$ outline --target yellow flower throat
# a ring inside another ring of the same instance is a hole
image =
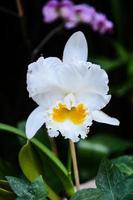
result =
[[[79,104],[75,107],[73,107],[69,110],[65,104],[61,103],[59,103],[58,107],[54,108],[52,114],[52,119],[57,122],[60,123],[62,123],[67,120],[71,121],[73,124],[78,125],[82,124],[84,122],[85,118],[88,113],[86,110],[85,106],[83,104]]]

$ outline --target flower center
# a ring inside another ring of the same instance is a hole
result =
[[[60,103],[59,103],[58,107],[54,108],[53,107],[52,118],[53,120],[59,123],[63,123],[64,121],[69,120],[76,125],[79,125],[83,123],[88,113],[84,105],[80,103],[81,104],[79,104],[75,107],[73,107],[70,109],[67,108],[66,104]]]

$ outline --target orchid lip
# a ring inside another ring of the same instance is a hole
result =
[[[73,124],[78,125],[83,124],[83,121],[84,123],[86,117],[88,114],[88,112],[85,106],[81,103],[76,106],[72,107],[70,108],[72,109],[67,108],[66,104],[62,103],[59,103],[57,107],[54,107],[52,113],[52,117],[53,121],[57,122],[58,123],[62,123],[66,121],[67,120],[71,121]]]

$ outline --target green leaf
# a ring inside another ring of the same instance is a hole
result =
[[[104,194],[98,189],[84,189],[80,191],[76,193],[75,193],[71,199],[72,200],[100,200],[102,195]]]
[[[21,149],[19,153],[19,163],[22,170],[27,179],[31,181],[31,182],[35,180],[36,178],[42,174],[41,162],[40,161],[36,155],[32,147],[31,146],[30,142],[26,142],[28,143],[24,145]]]
[[[9,177],[6,177],[12,189],[19,198],[17,199],[25,199],[29,200],[27,199],[36,200],[43,200],[47,197],[48,193],[46,192],[45,187],[43,180],[41,176],[37,178],[34,182],[31,183],[25,180],[19,178],[13,177],[7,176]]]
[[[113,163],[118,167],[120,171],[126,175],[133,175],[133,156],[123,156],[119,157],[115,159],[113,159]]]
[[[34,193],[36,198],[34,199],[40,200],[38,199],[42,200],[45,199],[43,198],[48,196],[47,190],[46,192],[46,187],[43,180],[41,176],[37,178],[36,179],[32,184],[33,195]]]
[[[123,62],[123,60],[119,58],[115,59],[111,59],[104,57],[96,57],[98,58],[93,59],[93,63],[94,62],[102,66],[102,68],[103,68],[108,71],[111,71],[116,69],[120,67]]]
[[[3,180],[0,180],[0,200],[14,200],[16,196],[12,191],[7,181]]]
[[[107,157],[113,154],[113,155],[123,153],[125,150],[130,148],[133,147],[133,143],[132,141],[124,140],[113,135],[109,135],[108,133],[104,134],[98,134],[93,136],[88,139],[84,140],[79,140],[81,141],[77,144],[78,152],[78,159],[80,171],[81,179],[84,181],[86,181],[95,177],[97,173],[98,168],[101,161],[104,157]]]
[[[131,195],[133,195],[133,177],[125,177],[113,163],[108,160],[105,159],[101,164],[99,169],[98,174],[96,178],[96,184],[98,188],[99,189],[107,195],[107,199],[113,200],[122,199],[126,196]]]
[[[106,191],[110,192],[113,190],[114,184],[115,186],[118,182],[122,181],[124,176],[123,175],[114,164],[109,161],[110,160],[104,159],[101,164],[99,169],[98,174],[96,178],[96,184],[99,189],[101,189],[101,191]],[[113,194],[112,192],[112,199],[114,195]]]
[[[121,200],[122,198],[122,200],[128,197],[132,198],[131,197],[131,195],[133,200],[133,176],[128,176],[130,177],[125,177],[125,179],[115,186],[114,191],[113,191],[116,197]],[[128,198],[127,200],[129,200]]]
[[[33,144],[46,156],[54,167],[52,168],[54,169],[56,174],[58,175],[68,195],[71,196],[74,192],[74,187],[72,181],[69,176],[67,170],[61,161],[56,157],[54,153],[53,153],[43,144],[35,138],[34,138],[31,140],[32,144]],[[20,130],[14,127],[4,124],[1,123],[0,125],[0,129],[1,131],[5,131],[5,133],[12,133],[22,137],[26,139],[27,139],[26,136],[23,131]]]
[[[97,189],[85,189],[80,191],[73,195],[74,196],[70,199],[73,200],[129,200],[133,199],[133,176],[125,177],[113,163],[106,159],[104,159],[101,163],[96,180]]]
[[[29,141],[28,140],[27,144],[24,145],[21,149],[19,153],[19,160],[20,166],[24,174],[28,180],[32,182],[33,181],[42,174],[43,174],[43,171],[41,165],[42,167],[42,164],[37,156],[36,152],[33,149]],[[50,188],[46,183],[45,181],[45,186],[48,192],[48,195],[50,199],[52,199],[56,200],[60,199],[54,191]]]
[[[0,189],[0,200],[14,200],[16,196],[15,197],[14,193],[1,188]]]

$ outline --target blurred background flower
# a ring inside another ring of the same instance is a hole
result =
[[[69,0],[64,0],[60,1],[56,0],[50,0],[43,6],[42,13],[44,18],[44,22],[47,23],[51,23],[60,18],[63,20],[64,24],[65,27],[69,29],[77,26],[81,23],[88,25],[90,25],[94,31],[98,31],[101,33],[112,32],[113,28],[113,23],[107,19],[106,15],[103,14],[96,11],[94,7],[93,7],[88,4],[83,3],[81,4],[76,4],[73,2]]]

